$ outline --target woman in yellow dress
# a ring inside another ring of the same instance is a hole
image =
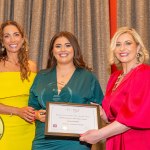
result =
[[[35,76],[36,72],[36,65],[32,61],[28,60],[28,47],[27,40],[25,34],[23,30],[17,22],[13,21],[7,21],[2,23],[0,27],[0,116],[4,123],[4,133],[0,141],[0,150],[31,150],[32,141],[34,136],[34,125],[35,113],[33,108],[28,106],[28,99],[30,86],[31,86]]]

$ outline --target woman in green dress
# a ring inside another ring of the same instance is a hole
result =
[[[87,150],[91,149],[91,145],[82,143],[77,139],[72,138],[48,137],[44,136],[45,122],[45,115],[43,115],[46,111],[46,101],[55,102],[66,102],[84,104],[89,104],[92,102],[101,104],[102,99],[103,95],[101,88],[97,79],[93,74],[88,66],[84,62],[78,42],[75,36],[70,33],[71,32],[60,32],[55,35],[54,36],[51,41],[49,51],[49,57],[47,66],[47,70],[43,70],[38,73],[32,86],[30,92],[29,102],[29,106],[31,106],[36,109],[36,132],[32,147],[32,150]]]

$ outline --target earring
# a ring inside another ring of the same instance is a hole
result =
[[[2,43],[1,51],[4,52],[5,48],[3,44]]]
[[[140,53],[137,53],[136,56],[137,60],[137,64],[140,63]]]
[[[136,56],[138,59],[140,57],[140,53],[137,53]]]

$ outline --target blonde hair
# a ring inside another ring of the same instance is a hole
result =
[[[148,61],[149,57],[149,54],[146,48],[145,47],[143,42],[140,36],[136,31],[135,29],[127,27],[123,27],[119,28],[112,38],[109,50],[109,63],[110,65],[115,64],[119,66],[120,64],[119,60],[117,60],[117,59],[114,55],[114,50],[116,47],[116,42],[119,36],[125,33],[126,33],[130,34],[133,38],[137,45],[140,45],[140,48],[138,54],[139,52],[139,62],[142,63],[146,63],[144,62]]]

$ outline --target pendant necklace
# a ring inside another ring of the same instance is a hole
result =
[[[138,64],[137,66],[137,64],[131,68],[127,73],[124,73],[124,72],[119,75],[116,81],[112,90],[113,91],[117,90],[116,89],[122,81],[125,76],[130,72],[132,71],[130,70],[132,70],[138,66],[141,64]]]

